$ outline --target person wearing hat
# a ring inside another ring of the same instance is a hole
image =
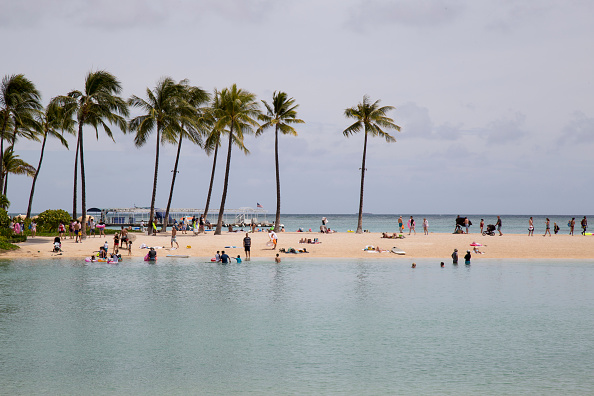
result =
[[[465,256],[464,255],[465,263],[466,265],[470,265],[471,255],[470,250],[467,250],[467,252]]]
[[[453,264],[456,265],[458,264],[458,249],[454,249],[454,251],[451,256],[453,260]]]

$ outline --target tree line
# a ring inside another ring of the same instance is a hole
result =
[[[77,219],[78,176],[80,172],[82,223],[86,224],[86,187],[83,130],[93,129],[98,139],[100,129],[115,142],[111,127],[115,126],[124,133],[134,133],[134,144],[141,148],[155,135],[155,165],[149,217],[149,225],[154,221],[160,146],[165,143],[177,144],[177,152],[162,230],[166,230],[182,144],[184,140],[197,145],[214,158],[204,215],[208,215],[219,148],[227,137],[227,153],[224,182],[215,235],[221,234],[229,177],[232,150],[234,146],[244,153],[250,153],[244,144],[244,135],[251,134],[258,136],[268,129],[273,129],[275,137],[276,203],[275,230],[279,228],[281,199],[278,145],[279,134],[298,136],[293,124],[305,123],[297,115],[298,103],[284,91],[274,91],[270,104],[263,99],[264,112],[254,94],[235,85],[210,93],[199,87],[191,85],[187,79],[176,81],[169,77],[161,78],[154,88],[147,88],[144,96],[133,95],[127,99],[121,97],[122,87],[120,81],[106,70],[90,71],[86,76],[83,89],[53,97],[45,107],[41,103],[41,95],[33,83],[22,74],[8,75],[3,78],[0,88],[0,151],[2,158],[0,162],[0,207],[8,208],[7,190],[9,174],[23,174],[33,177],[26,217],[30,218],[36,183],[41,167],[48,137],[58,139],[64,147],[69,148],[65,133],[76,137],[74,169],[72,218]],[[361,187],[357,233],[362,232],[363,193],[368,135],[383,137],[388,143],[396,140],[383,129],[401,130],[386,114],[393,106],[379,107],[379,101],[372,102],[365,95],[363,101],[356,106],[345,110],[344,116],[356,121],[342,132],[347,137],[362,130],[365,134],[361,174]],[[23,161],[14,152],[16,142],[22,138],[41,142],[41,150],[37,168]],[[130,119],[130,108],[139,109],[142,114]],[[84,236],[87,227],[82,227]],[[150,226],[149,234],[155,231]]]

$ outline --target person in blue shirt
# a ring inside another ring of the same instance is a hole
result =
[[[220,257],[222,265],[223,264],[228,264],[230,259],[230,257],[224,252],[226,251],[222,251],[222,253]]]
[[[235,259],[237,263],[242,263],[242,260],[239,254]]]

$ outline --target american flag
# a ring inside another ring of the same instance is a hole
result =
[[[263,206],[259,203],[257,203],[257,208],[263,208]]]

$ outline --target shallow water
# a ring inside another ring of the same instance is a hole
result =
[[[594,290],[594,261],[539,261],[481,260],[480,264],[441,267],[432,260],[417,260],[416,270],[398,260],[285,260],[278,266],[263,260],[225,266],[182,259],[163,260],[153,266],[136,259],[114,265],[63,260],[2,261],[0,269],[0,394],[222,394],[442,394],[584,395],[594,393]]]

